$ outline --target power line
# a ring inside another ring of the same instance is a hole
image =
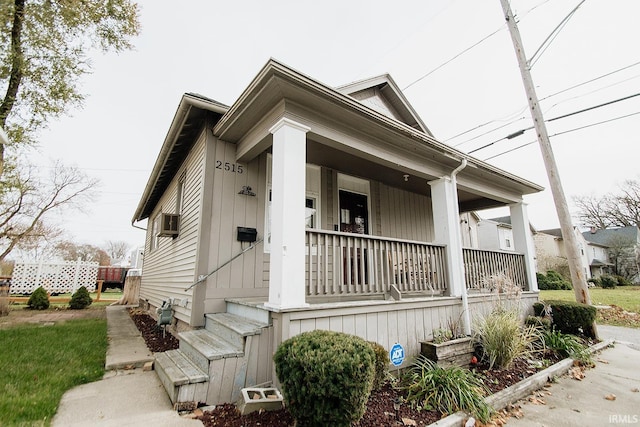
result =
[[[606,106],[619,102],[630,99],[635,97],[640,96],[640,92],[632,95],[627,96],[586,108],[549,119],[543,121],[546,123],[565,118],[585,112],[589,111]],[[468,152],[468,154],[471,154],[486,148],[495,144],[503,140],[512,139],[519,136],[523,135],[525,132],[534,128],[534,126],[531,126],[512,133],[506,136],[484,145]]]
[[[438,70],[456,59],[462,55],[485,41],[505,28],[504,24],[499,28],[472,45],[455,55],[451,58],[435,68],[427,73],[423,75],[402,89],[404,91],[425,78],[432,74]]]
[[[632,113],[598,122],[579,127],[564,131],[556,133],[549,136],[552,137],[557,136],[591,127],[615,121],[633,116],[640,114],[640,110],[639,112]],[[484,162],[489,160],[503,155],[517,150],[527,146],[539,142],[535,140],[519,146],[494,155],[486,158],[485,157]]]
[[[636,66],[640,65],[640,60],[629,65],[622,67],[599,76],[582,82],[565,89],[559,91],[546,96],[539,100],[542,101],[579,87],[596,81]],[[502,120],[500,119],[494,119],[474,127],[453,136],[443,140],[443,142],[446,142],[495,122]],[[452,146],[457,147],[492,132],[502,128],[505,126],[500,126],[491,130],[472,138]],[[571,98],[569,99],[577,99],[581,97],[612,86],[618,84],[631,80],[633,78],[629,78],[621,81],[590,92],[586,94]],[[518,118],[520,119],[510,121],[507,125],[514,123],[523,118]],[[528,109],[525,105],[519,112]],[[558,103],[553,105],[550,109],[554,107],[561,103]],[[637,76],[632,77],[636,78]]]
[[[558,25],[543,42],[539,48],[527,62],[529,69],[531,69],[535,63],[542,55],[552,43],[572,17],[577,10],[586,0],[582,0]]]

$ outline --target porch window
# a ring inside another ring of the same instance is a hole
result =
[[[307,228],[319,228],[318,213],[318,196],[314,193],[307,193],[305,200],[305,223]],[[265,228],[264,249],[265,253],[270,253],[271,237],[271,229],[272,195],[272,190],[269,186],[267,197],[267,203],[265,217]]]

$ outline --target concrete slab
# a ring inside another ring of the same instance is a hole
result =
[[[52,427],[85,426],[129,426],[152,425],[156,427],[169,426],[175,427],[203,426],[200,421],[183,418],[173,409],[167,394],[154,371],[144,372],[140,370],[118,371],[117,375],[100,381],[75,387],[64,394],[57,413],[52,420]]]
[[[507,423],[508,426],[523,427],[561,427],[565,426],[598,427],[606,425],[623,424],[640,425],[640,371],[637,367],[640,351],[631,345],[617,343],[596,356],[596,368],[585,371],[585,378],[580,381],[566,376],[561,378],[547,390],[550,394],[543,397],[546,404],[521,403],[524,417],[520,419],[510,418]],[[615,395],[615,400],[606,399],[611,395]]]
[[[142,367],[146,363],[154,360],[153,353],[149,351],[141,334],[131,319],[125,306],[111,306],[107,308],[107,333],[109,341],[106,357],[105,370],[121,369],[127,367]]]

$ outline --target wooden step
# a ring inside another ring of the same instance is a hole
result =
[[[205,314],[206,319],[205,328],[214,334],[235,345],[242,347],[244,346],[244,337],[255,335],[259,335],[264,327],[268,325],[239,315],[228,313]]]
[[[181,402],[205,402],[208,388],[208,373],[204,372],[192,363],[185,353],[179,350],[171,350],[166,352],[156,354],[156,360],[155,367],[158,377],[167,391],[172,403]]]
[[[199,329],[190,331],[182,332],[178,335],[180,340],[180,348],[198,368],[205,372],[209,372],[209,361],[216,360],[228,357],[242,357],[244,354],[243,347],[229,342],[215,335],[211,332],[205,329]]]

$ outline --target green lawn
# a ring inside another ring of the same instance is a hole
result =
[[[85,319],[83,320],[71,320],[50,326],[30,325],[19,325],[0,331],[0,421],[0,425],[49,425],[64,392],[77,385],[101,379],[104,374],[104,364],[107,346],[106,319]]]
[[[629,312],[640,313],[640,286],[623,286],[613,289],[591,288],[589,290],[592,303],[595,305],[615,305]],[[640,320],[631,319],[618,316],[605,316],[599,309],[598,322],[613,325],[628,326],[640,328]],[[554,291],[540,291],[540,300],[554,300],[575,301],[574,291],[570,290]]]

